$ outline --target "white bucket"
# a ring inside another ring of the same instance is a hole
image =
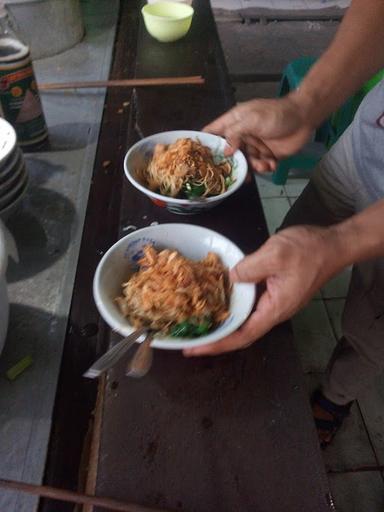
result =
[[[80,4],[80,0],[5,0],[5,4],[13,16],[20,30],[20,35],[23,37],[30,47],[32,58],[37,59],[51,56],[62,52],[70,48],[79,42],[82,38],[84,34],[84,29]]]

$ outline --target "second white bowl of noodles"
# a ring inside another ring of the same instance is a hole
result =
[[[129,335],[134,329],[120,311],[115,301],[116,297],[120,295],[122,290],[121,286],[137,269],[137,262],[142,255],[142,250],[145,245],[151,244],[157,249],[173,249],[178,251],[184,256],[194,260],[198,260],[206,256],[208,252],[214,252],[219,256],[224,265],[230,269],[245,256],[235,244],[225,237],[213,231],[203,227],[179,223],[181,224],[165,224],[144,228],[131,233],[120,240],[109,249],[103,257],[98,266],[94,277],[93,290],[95,302],[101,315],[111,328],[123,336]],[[230,334],[243,324],[251,312],[255,299],[256,289],[253,284],[236,283],[232,287],[229,306],[230,314],[228,319],[207,335],[196,338],[159,337],[154,339],[153,346],[157,348],[168,349],[180,349],[207,344],[217,341]]]
[[[131,147],[126,156],[124,162],[124,168],[126,176],[133,186],[149,197],[153,202],[159,206],[165,207],[173,213],[186,215],[199,213],[218,205],[229,196],[238,190],[245,180],[247,173],[247,162],[242,152],[237,150],[231,158],[232,162],[232,174],[233,182],[224,193],[214,196],[204,198],[190,199],[186,199],[175,197],[170,197],[150,190],[138,175],[141,169],[147,165],[153,153],[156,144],[162,144],[167,145],[176,142],[178,139],[189,138],[197,140],[202,144],[210,149],[216,159],[224,156],[224,149],[227,144],[224,138],[215,135],[203,132],[188,130],[178,130],[160,133],[144,138]]]

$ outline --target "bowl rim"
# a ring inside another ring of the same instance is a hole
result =
[[[167,22],[182,21],[189,18],[193,16],[194,12],[194,8],[190,5],[183,2],[175,2],[164,0],[158,0],[157,2],[150,4],[148,3],[143,6],[141,10],[142,14],[148,16]],[[189,13],[181,16],[173,15],[175,16],[163,16],[149,12],[148,9],[154,6],[159,4],[163,4],[174,7],[174,4],[181,5],[183,9],[184,7],[189,8]]]
[[[21,162],[20,169],[22,170],[18,171],[17,170],[18,176],[13,186],[3,194],[0,195],[0,212],[4,209],[12,202],[13,198],[18,196],[18,195],[23,189],[25,185],[28,180],[28,174],[26,170],[24,162]]]
[[[25,195],[28,189],[29,183],[29,177],[27,173],[27,179],[24,186],[16,197],[9,202],[6,206],[1,209],[0,210],[0,220],[4,221],[9,218],[10,215],[13,214],[13,210],[17,207]]]
[[[3,143],[0,147],[0,165],[3,165],[15,149],[17,145],[17,139],[16,132],[12,125],[4,119],[5,118],[0,117],[0,134],[3,138],[5,135],[5,139]]]
[[[2,279],[6,272],[8,256],[6,247],[5,234],[4,229],[5,231],[5,227],[1,219],[0,220],[0,279]]]
[[[25,162],[24,161],[19,155],[19,158],[21,163],[19,165],[15,165],[13,169],[8,173],[9,175],[5,180],[1,181],[0,182],[0,199],[5,196],[5,194],[9,189],[10,191],[10,185],[18,179],[20,179],[21,175],[23,171],[24,165],[21,165]],[[4,190],[6,191],[4,194]],[[17,164],[17,160],[16,163]]]
[[[133,175],[128,169],[127,162],[131,154],[146,141],[159,135],[165,135],[180,132],[184,133],[209,135],[226,142],[224,138],[214,134],[191,130],[172,130],[170,131],[156,133],[144,138],[137,142],[129,149],[124,158],[124,171],[127,178],[131,183],[132,185],[145,194],[164,202],[181,205],[198,205],[202,206],[206,203],[213,203],[219,201],[221,201],[234,193],[242,186],[247,176],[248,168],[247,160],[241,150],[236,150],[232,156],[244,164],[244,176],[234,182],[224,193],[217,195],[204,198],[200,198],[196,200],[176,198],[160,194],[152,191],[137,181]]]
[[[139,233],[144,236],[148,235],[152,232],[157,230],[159,226],[170,229],[174,227],[180,228],[180,226],[191,228],[207,232],[222,239],[234,247],[238,252],[240,257],[243,258],[244,254],[238,246],[228,238],[221,234],[208,228],[198,225],[183,223],[165,223],[154,226],[150,226],[139,229],[123,237],[112,245],[105,253],[99,262],[94,275],[93,284],[93,295],[96,306],[101,316],[113,331],[125,337],[135,330],[133,327],[122,326],[108,311],[105,307],[99,291],[100,289],[100,279],[101,273],[109,258],[120,246],[125,244],[129,239],[133,238]],[[248,304],[246,304],[243,314],[232,322],[229,327],[228,331],[223,333],[223,335],[216,339],[211,339],[214,335],[215,331],[207,335],[194,339],[189,338],[187,339],[176,338],[172,342],[160,339],[155,339],[152,345],[155,348],[170,350],[177,350],[199,346],[214,343],[226,336],[236,331],[248,318],[253,308],[256,298],[256,285],[252,283],[236,283],[232,286],[241,287],[250,294],[250,299]],[[143,335],[136,341],[140,342],[144,340],[146,336]]]

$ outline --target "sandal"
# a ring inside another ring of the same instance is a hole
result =
[[[352,402],[345,405],[337,405],[325,397],[319,389],[313,393],[311,402],[313,415],[318,433],[321,448],[324,449],[332,442],[337,432],[340,428],[345,418],[349,415]]]

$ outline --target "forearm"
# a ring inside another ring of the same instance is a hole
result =
[[[319,125],[330,113],[334,111],[366,81],[384,66],[384,0],[353,0],[347,12],[333,41],[323,55],[311,69],[299,88],[292,96],[304,110],[307,122],[315,127]]]
[[[332,226],[329,230],[329,236],[327,241],[329,245],[331,256],[338,271],[348,265],[366,260],[384,256],[384,200],[380,200],[362,212],[339,224]]]

